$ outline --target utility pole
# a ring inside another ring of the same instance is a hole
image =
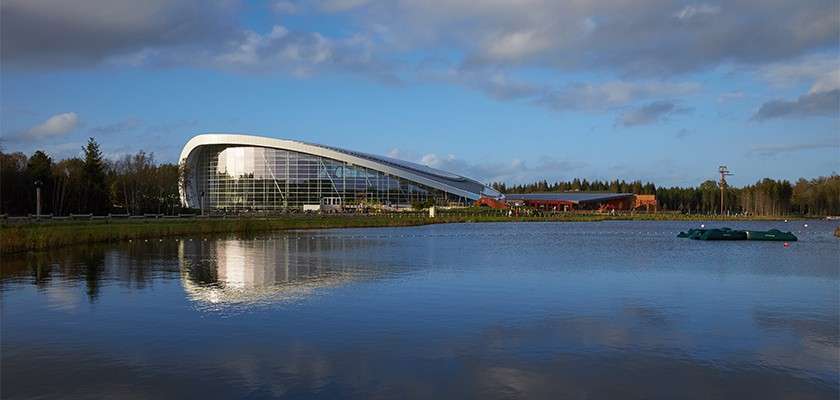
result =
[[[730,176],[733,175],[728,169],[726,165],[719,166],[720,180],[719,184],[720,188],[720,214],[723,215],[724,213],[724,201],[725,189],[727,185],[726,176]]]

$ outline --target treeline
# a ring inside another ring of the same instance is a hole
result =
[[[0,152],[0,213],[12,215],[36,214],[36,187],[41,187],[41,213],[53,215],[127,213],[133,214],[156,213],[176,213],[180,211],[180,202],[178,190],[179,165],[155,162],[153,155],[141,151],[134,155],[128,155],[116,160],[105,160],[98,144],[92,137],[83,149],[83,156],[56,161],[42,151],[37,151],[28,157],[20,152],[8,153]]]
[[[154,156],[143,151],[114,160],[105,160],[97,142],[92,137],[83,149],[83,156],[55,161],[42,151],[37,151],[28,157],[21,152],[9,153],[0,152],[0,214],[17,215],[35,214],[36,210],[36,185],[41,187],[42,214],[65,215],[73,213],[103,215],[109,213],[128,213],[132,214],[181,212],[178,188],[181,176],[185,176],[183,169],[176,164],[155,162]],[[725,213],[761,215],[840,215],[840,176],[834,175],[809,180],[802,178],[793,184],[785,180],[762,179],[754,184],[742,187],[725,187]],[[696,187],[658,187],[650,182],[614,180],[609,181],[574,179],[549,183],[545,180],[525,185],[507,185],[503,183],[492,183],[493,187],[503,193],[522,193],[579,191],[645,194],[656,194],[660,210],[708,214],[720,212],[720,189],[717,182],[709,180]]]
[[[531,184],[507,186],[505,183],[492,183],[491,186],[495,189],[503,193],[533,193],[577,191],[592,192],[630,193],[639,194],[656,194],[656,186],[652,183],[643,183],[640,181],[627,182],[623,180],[604,181],[596,180],[591,182],[585,179],[580,179],[576,178],[571,181],[559,181],[550,184],[545,180],[536,182]]]
[[[840,215],[840,175],[833,175],[809,180],[802,178],[792,185],[789,181],[765,178],[753,184],[738,188],[727,186],[724,190],[724,212],[728,214],[744,214],[769,216],[797,214],[802,215]],[[639,181],[626,182],[618,180],[608,181],[588,181],[584,179],[575,179],[571,181],[560,181],[551,184],[544,180],[530,184],[509,186],[502,183],[493,183],[492,186],[503,193],[525,193],[582,191],[645,194],[656,194],[660,210],[708,214],[720,213],[720,188],[717,182],[708,180],[695,187],[657,187],[652,183],[643,183]]]

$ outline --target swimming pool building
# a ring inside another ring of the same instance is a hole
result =
[[[350,208],[364,206],[407,207],[416,202],[434,201],[437,205],[460,204],[466,205],[482,197],[501,197],[500,193],[486,185],[465,177],[411,162],[333,147],[297,141],[238,134],[204,134],[193,137],[185,146],[179,158],[184,166],[183,178],[179,187],[182,203],[189,207],[205,210],[236,212],[251,211],[276,211],[302,209],[308,205],[337,206]]]

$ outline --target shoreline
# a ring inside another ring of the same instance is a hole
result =
[[[72,221],[28,223],[16,225],[4,224],[0,229],[0,254],[4,255],[34,251],[43,251],[74,245],[167,237],[182,237],[198,235],[211,235],[295,230],[380,227],[402,227],[449,223],[530,222],[590,222],[613,221],[772,221],[807,219],[799,216],[759,217],[723,217],[711,215],[653,214],[617,215],[587,214],[559,214],[532,216],[513,216],[491,213],[444,212],[431,219],[426,213],[357,215],[303,215],[262,217],[169,219]]]

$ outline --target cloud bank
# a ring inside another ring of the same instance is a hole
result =
[[[10,135],[9,139],[15,141],[40,141],[50,139],[54,139],[63,136],[77,127],[81,121],[75,112],[68,112],[54,115],[43,122],[23,131]]]
[[[837,115],[837,91],[840,87],[837,50],[840,46],[840,4],[835,0],[795,2],[785,0],[672,2],[665,0],[598,0],[574,2],[547,0],[489,0],[478,6],[469,0],[401,1],[375,0],[318,0],[310,2],[275,0],[260,5],[271,19],[263,28],[245,27],[244,9],[255,5],[237,0],[85,0],[70,2],[62,0],[7,0],[0,4],[0,61],[5,68],[31,69],[82,68],[105,64],[139,67],[187,67],[253,74],[280,73],[306,78],[320,73],[348,73],[388,84],[425,83],[430,79],[458,84],[502,101],[522,101],[554,111],[623,111],[617,122],[623,127],[657,123],[680,109],[674,103],[698,91],[700,84],[686,81],[686,76],[731,66],[752,70],[772,84],[808,81],[812,90],[796,99],[775,98],[765,102],[752,117],[757,120]],[[340,29],[309,29],[319,24],[287,24],[282,21],[294,16],[344,21]],[[512,78],[522,70],[540,71],[530,80]],[[570,80],[556,79],[567,75],[579,78]]]
[[[792,117],[809,117],[814,116],[837,117],[840,112],[840,89],[836,89],[824,92],[809,93],[801,96],[794,100],[774,100],[763,103],[753,117],[755,120],[765,120],[777,118]]]
[[[329,0],[312,2],[273,1],[265,5],[267,11],[347,16],[355,21],[347,38],[377,40],[376,53],[398,53],[412,50],[451,49],[462,55],[463,65],[506,65],[542,67],[564,71],[598,69],[615,71],[622,75],[661,76],[701,70],[731,62],[753,64],[787,60],[819,50],[836,49],[840,41],[839,3],[832,0],[793,2],[781,0],[676,4],[666,0],[561,2],[550,0],[488,1],[478,7],[469,0],[406,1]],[[317,32],[289,32],[272,28],[261,34],[243,28],[237,14],[244,6],[237,0],[84,0],[70,3],[60,0],[7,0],[2,3],[2,54],[4,63],[49,66],[93,64],[112,57],[144,51],[157,54],[187,51],[192,54],[224,55],[218,43],[239,43],[251,61],[291,54],[282,45],[277,52],[274,45],[265,45],[262,52],[253,52],[264,42],[289,41],[305,43],[306,57],[318,58],[324,43],[337,39]]]
[[[195,45],[206,46],[235,32],[234,8],[229,1],[215,0],[153,0],[141,1],[119,0],[85,0],[70,2],[59,0],[5,0],[0,7],[2,22],[0,29],[0,56],[4,65],[31,68],[83,67],[97,64],[111,57],[152,49],[175,49],[182,46]]]
[[[625,113],[619,119],[619,124],[625,127],[629,127],[652,124],[666,118],[671,115],[679,113],[688,113],[690,109],[679,107],[672,101],[657,101],[642,106]]]

